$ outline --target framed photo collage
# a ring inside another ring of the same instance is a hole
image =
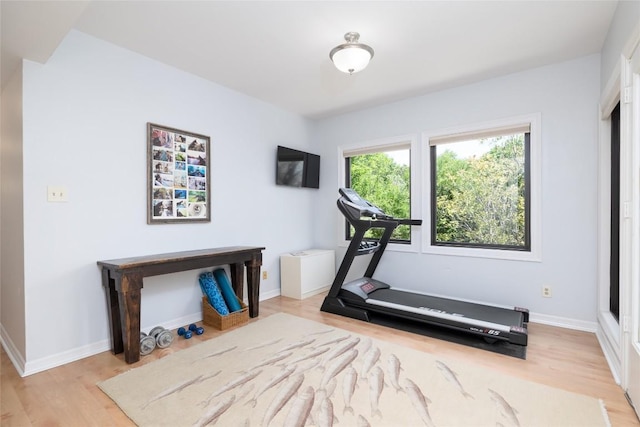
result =
[[[147,220],[148,224],[190,222],[210,222],[210,178],[209,174],[210,156],[210,137],[155,124],[148,122],[147,127],[148,165],[148,211]]]

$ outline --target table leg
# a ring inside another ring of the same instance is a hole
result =
[[[123,352],[123,346],[121,325],[120,318],[120,311],[118,297],[118,293],[115,287],[115,279],[110,276],[110,271],[107,269],[102,269],[102,282],[106,292],[108,307],[108,312],[110,328],[111,344],[112,351],[115,355]]]
[[[119,284],[119,303],[121,322],[122,339],[124,348],[124,358],[127,363],[136,363],[140,358],[140,326],[142,275],[138,273],[124,274],[123,275]]]
[[[237,296],[240,300],[243,300],[244,280],[244,263],[230,263],[231,280],[234,291]]]
[[[259,316],[259,298],[260,276],[260,268],[262,264],[262,253],[256,255],[250,260],[245,263],[247,270],[247,282],[249,306],[249,314],[251,318]]]

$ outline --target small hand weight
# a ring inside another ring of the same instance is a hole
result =
[[[192,336],[192,331],[188,330],[183,327],[180,327],[177,332],[179,336],[183,336],[186,339],[190,339]]]
[[[141,332],[140,337],[140,354],[144,356],[149,354],[155,349],[156,345],[156,341],[154,337],[150,336],[143,332]]]
[[[171,331],[167,330],[163,327],[157,326],[150,331],[149,335],[155,338],[156,346],[160,348],[165,348],[170,346],[173,340],[173,335]]]
[[[202,327],[198,327],[194,324],[190,324],[189,326],[189,330],[193,332],[197,335],[202,335],[204,332],[204,328]]]

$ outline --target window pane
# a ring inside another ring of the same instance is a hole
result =
[[[435,222],[432,226],[432,244],[529,250],[527,182],[528,133],[518,133],[513,135],[443,144],[431,147],[432,164],[432,190]]]
[[[354,189],[364,198],[382,209],[385,213],[398,218],[410,218],[410,149],[401,149],[347,157],[347,186]],[[410,226],[398,226],[392,236],[392,240],[410,242]],[[371,229],[366,233],[365,238],[381,238],[383,229]],[[348,239],[354,234],[351,227],[348,232]]]

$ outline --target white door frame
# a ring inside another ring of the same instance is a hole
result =
[[[621,52],[620,60],[603,91],[600,101],[600,119],[598,185],[598,326],[597,335],[615,379],[635,403],[636,411],[640,404],[640,316],[640,209],[640,125],[638,121],[640,104],[640,29],[639,23]],[[620,269],[620,323],[609,313],[609,279],[611,206],[611,113],[619,101],[620,103]]]
[[[615,379],[626,392],[636,411],[640,413],[640,262],[640,166],[640,23],[624,47],[619,61],[601,96],[600,109],[598,204],[598,326],[597,335]],[[611,112],[620,101],[620,203],[620,304],[619,323],[609,312],[610,209],[611,141]]]
[[[610,291],[609,286],[610,281],[609,270],[610,254],[611,192],[611,114],[620,99],[620,63],[618,63],[602,94],[600,102],[598,184],[598,265],[597,272],[598,294],[597,302],[598,314],[597,318],[598,322],[597,336],[616,382],[621,383],[622,360],[621,347],[621,327],[610,311],[609,306]]]
[[[622,385],[631,403],[640,419],[640,265],[638,261],[640,257],[640,25],[638,25],[632,39],[628,60],[623,61],[622,85],[621,89],[625,108],[624,112],[626,121],[621,130],[628,139],[628,143],[631,149],[631,169],[629,173],[631,192],[631,224],[629,248],[630,255],[629,264],[630,274],[629,286],[624,295],[623,303],[625,314],[622,324],[623,336],[622,344],[623,354],[622,363],[624,380]]]

